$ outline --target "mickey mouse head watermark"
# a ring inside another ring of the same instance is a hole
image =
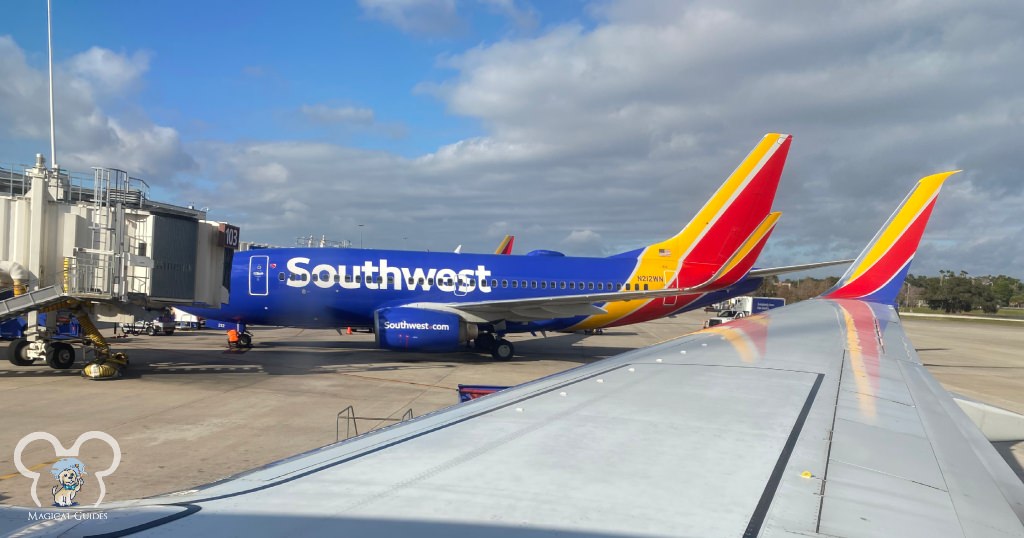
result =
[[[106,490],[104,479],[116,470],[121,460],[121,451],[118,442],[109,434],[99,431],[89,431],[80,435],[70,449],[66,449],[54,435],[46,432],[33,432],[23,437],[15,447],[14,462],[19,473],[32,480],[31,496],[37,507],[42,506],[37,493],[38,484],[41,473],[30,470],[22,461],[22,453],[28,445],[35,441],[46,441],[50,443],[57,457],[62,459],[57,462],[50,471],[56,483],[51,490],[54,499],[53,506],[67,507],[77,505],[74,499],[84,486],[86,471],[85,466],[78,458],[83,444],[88,441],[97,440],[106,443],[112,451],[113,455],[112,463],[107,469],[91,473],[97,484],[99,492],[94,508],[99,506],[105,495]]]

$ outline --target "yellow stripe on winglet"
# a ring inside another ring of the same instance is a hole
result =
[[[846,281],[851,282],[859,277],[877,263],[892,247],[927,205],[934,199],[945,180],[961,170],[955,170],[927,176],[920,180],[914,190],[892,217],[884,230],[864,256],[861,262]]]

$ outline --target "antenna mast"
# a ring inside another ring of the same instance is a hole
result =
[[[51,169],[58,169],[55,148],[55,132],[54,109],[53,72],[52,35],[51,4],[51,0],[47,0],[47,18],[48,40],[49,83],[49,99],[50,121],[51,162]]]

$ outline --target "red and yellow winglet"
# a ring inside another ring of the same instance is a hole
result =
[[[922,178],[836,285],[821,297],[831,299],[857,299],[888,304],[894,303],[908,271],[934,206],[939,190],[946,179],[960,170],[936,174]]]

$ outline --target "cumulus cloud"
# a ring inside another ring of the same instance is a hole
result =
[[[117,167],[148,178],[168,177],[181,171],[194,169],[196,162],[184,151],[178,132],[171,127],[161,126],[137,117],[130,120],[108,116],[99,104],[100,100],[120,96],[138,84],[148,65],[148,54],[136,53],[130,56],[95,47],[55,67],[55,84],[57,153],[60,166],[73,170],[87,170],[93,166]],[[0,140],[37,141],[42,148],[49,137],[48,85],[46,72],[28,65],[23,51],[10,36],[0,36],[0,74],[5,81],[0,87]]]
[[[158,156],[159,168],[181,169],[191,154],[201,163],[204,181],[183,186],[195,200],[214,200],[214,215],[240,223],[247,238],[283,244],[310,233],[338,240],[358,237],[360,223],[367,246],[421,248],[492,252],[496,235],[516,234],[518,251],[552,247],[573,254],[605,254],[633,249],[676,234],[765,132],[790,132],[796,137],[774,208],[785,212],[759,264],[768,266],[853,256],[860,250],[919,177],[945,169],[964,168],[944,189],[913,271],[926,273],[948,268],[980,273],[1018,271],[1024,264],[1022,233],[1017,213],[1024,198],[1022,135],[1024,124],[1024,38],[1024,9],[1012,3],[984,0],[967,5],[953,0],[820,4],[783,0],[764,5],[730,1],[695,0],[688,2],[599,2],[588,8],[592,20],[547,27],[539,35],[511,37],[446,55],[439,60],[452,76],[417,88],[439,99],[451,114],[470,118],[483,132],[413,157],[319,142],[278,140],[194,142],[183,152],[174,132],[143,124],[127,128],[96,105],[100,84],[84,75],[73,77],[83,90],[70,98],[80,112],[62,128],[85,134],[99,153],[126,152],[127,139],[149,141],[138,152]],[[26,97],[41,92],[42,75],[26,67],[23,56],[10,39],[0,42],[0,68],[9,82],[0,88],[0,116],[9,132],[45,137],[45,100]],[[361,1],[365,13],[412,32],[460,25],[457,2]],[[311,103],[303,112],[307,119],[341,124],[375,121],[382,111]],[[494,1],[489,9],[518,8],[524,4]],[[123,54],[124,65],[144,65]]]
[[[75,55],[67,62],[69,71],[73,76],[78,77],[88,82],[91,87],[104,94],[117,94],[139,83],[142,76],[148,69],[150,57],[148,53],[143,51],[136,52],[130,56],[116,53],[112,51],[98,47],[92,47],[88,51]]]

